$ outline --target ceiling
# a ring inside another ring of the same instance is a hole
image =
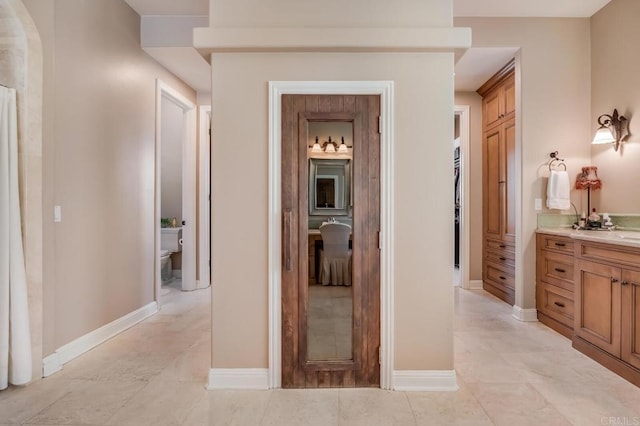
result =
[[[454,17],[591,17],[611,0],[454,0]],[[477,89],[512,58],[517,50],[514,46],[502,48],[471,48],[460,58],[455,67],[455,87],[457,91],[473,91]],[[172,48],[155,47],[146,51],[164,66],[200,93],[210,91],[210,72],[203,72],[202,64],[197,72],[191,70],[186,59],[193,56],[183,50]],[[209,0],[125,0],[140,16],[204,16],[208,15]]]

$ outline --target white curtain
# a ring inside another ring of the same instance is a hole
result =
[[[32,375],[32,368],[27,289],[21,228],[20,208],[18,185],[17,107],[15,90],[0,86],[0,390],[8,388],[8,384],[22,385],[30,382]]]

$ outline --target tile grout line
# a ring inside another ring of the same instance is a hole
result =
[[[416,416],[415,411],[408,396],[408,392],[404,391],[403,393],[407,402],[412,415],[413,421],[414,419],[414,424],[416,425],[418,424]]]

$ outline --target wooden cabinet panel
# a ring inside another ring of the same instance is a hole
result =
[[[622,275],[622,335],[621,358],[636,368],[640,369],[640,272],[623,270]]]
[[[512,243],[498,240],[490,239],[485,239],[485,247],[490,250],[499,251],[503,251],[508,252],[515,253],[515,245]]]
[[[504,94],[504,116],[508,118],[513,115],[515,115],[516,105],[516,98],[515,93],[516,89],[515,82],[515,75],[511,74],[511,75],[505,82],[503,86]]]
[[[487,249],[485,252],[485,260],[492,263],[500,265],[503,267],[507,267],[512,268],[515,266],[515,253],[505,250],[500,251]]]
[[[500,129],[494,129],[494,131],[490,132],[485,135],[485,146],[484,165],[485,169],[484,184],[484,200],[483,200],[485,224],[485,237],[501,238],[502,197],[501,152],[502,141]]]
[[[574,242],[568,238],[551,235],[541,234],[539,236],[541,242],[538,246],[546,250],[561,252],[569,254],[573,257],[574,251]]]
[[[574,329],[577,336],[619,358],[621,338],[620,326],[621,322],[620,285],[621,273],[620,269],[607,265],[578,259],[577,264],[578,272],[576,282],[577,292]]]
[[[502,128],[504,141],[504,158],[503,162],[504,166],[504,178],[503,187],[504,199],[503,204],[504,208],[503,219],[503,225],[502,233],[505,239],[509,241],[515,241],[516,229],[516,184],[515,180],[516,174],[515,145],[516,141],[515,124],[515,117],[504,124]]]
[[[574,313],[574,306],[573,293],[559,287],[542,282],[537,288],[537,297],[538,301],[537,308],[546,315],[563,324],[573,329]]]
[[[574,291],[574,260],[572,256],[550,252],[543,252],[539,254],[537,261],[537,269],[538,279],[543,281],[565,289],[572,292]]]
[[[498,90],[494,90],[494,91],[486,95],[483,101],[484,103],[483,113],[484,119],[484,125],[488,128],[493,126],[500,121],[503,115],[503,109],[502,100],[504,96],[502,91]]]
[[[580,258],[604,262],[612,262],[618,264],[633,266],[637,266],[640,265],[640,249],[631,248],[631,247],[618,246],[607,244],[603,244],[588,242],[580,242],[579,250],[578,250]]]
[[[567,237],[544,234],[537,234],[536,241],[537,250],[536,263],[536,303],[539,321],[550,327],[569,338],[573,336],[574,314],[574,267],[573,242]]]

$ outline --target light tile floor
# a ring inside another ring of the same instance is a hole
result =
[[[204,387],[210,359],[210,290],[185,293],[175,290],[165,295],[160,313],[66,365],[63,371],[24,388],[13,388],[0,392],[0,424],[55,425],[279,425],[541,425],[640,425],[640,390],[571,348],[570,341],[538,323],[520,323],[511,317],[511,308],[484,292],[455,288],[455,362],[460,388],[458,392],[394,392],[371,389],[239,391],[206,391]]]
[[[308,360],[345,360],[352,359],[352,310],[353,302],[351,286],[338,286],[310,285],[309,290],[308,353]]]

